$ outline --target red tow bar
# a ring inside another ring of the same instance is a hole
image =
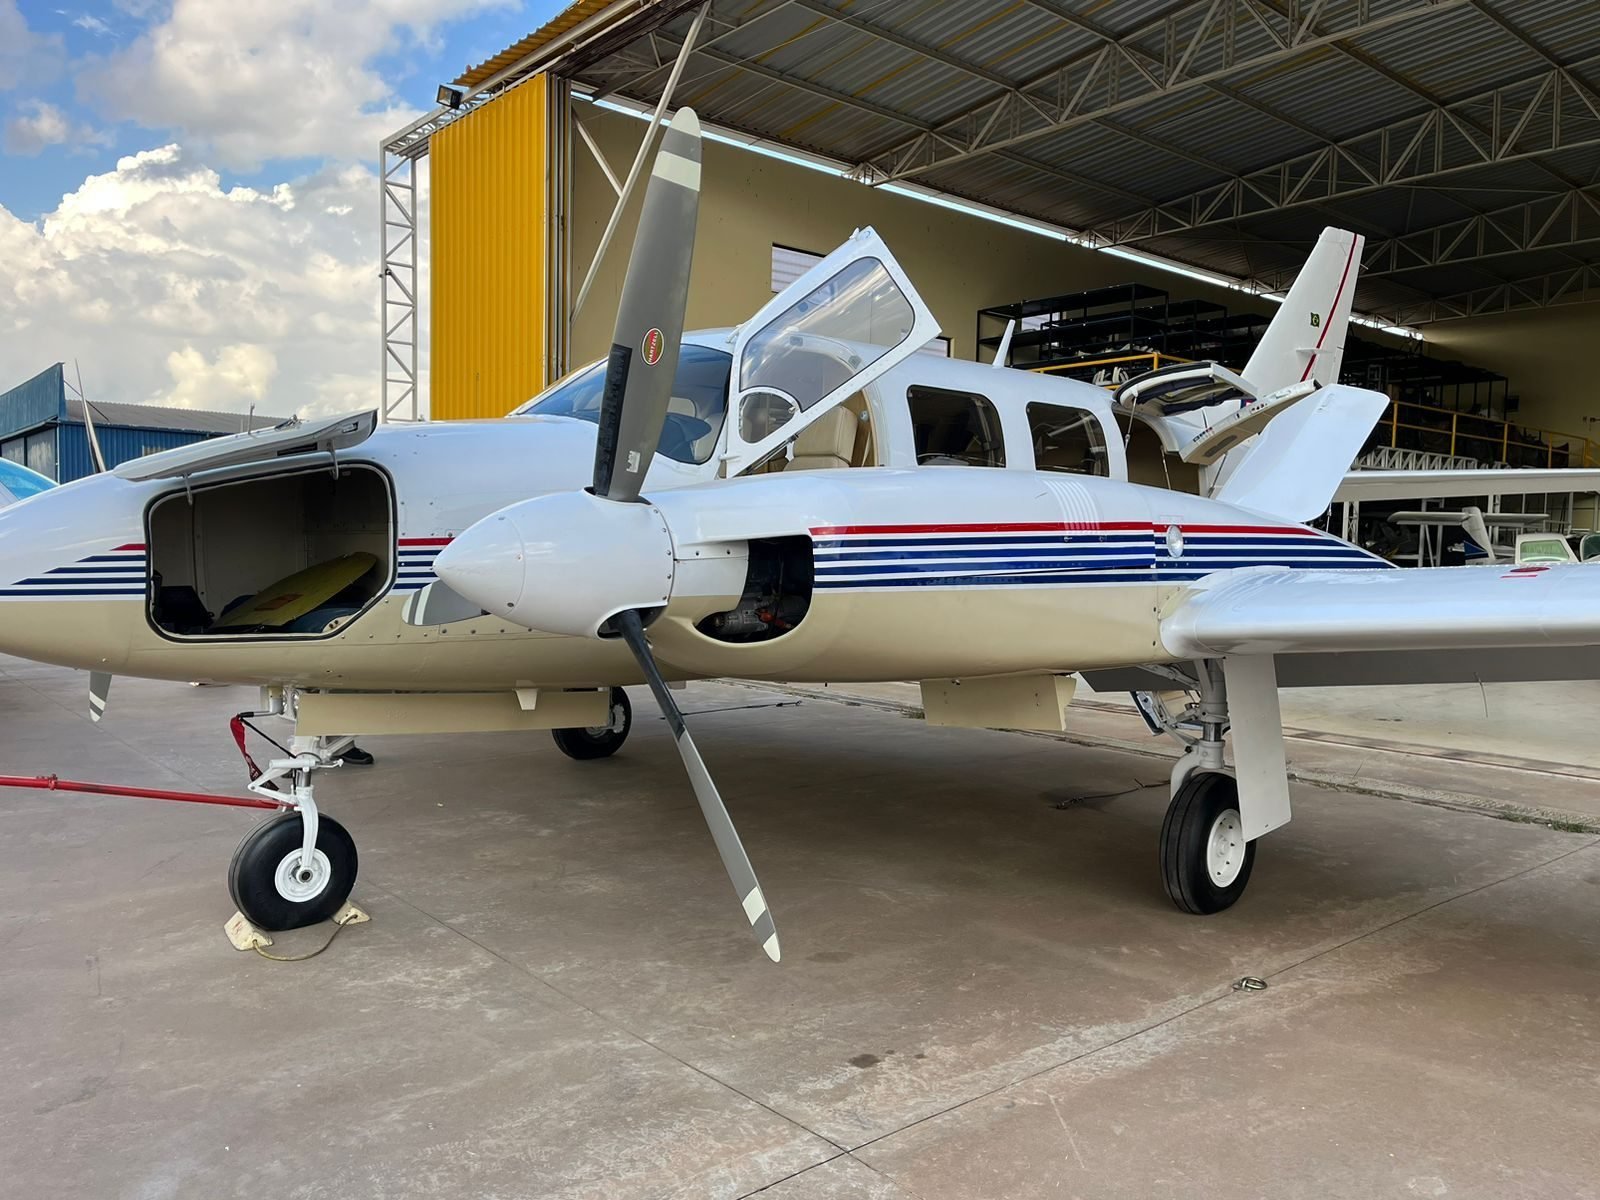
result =
[[[20,776],[0,775],[0,787],[8,787],[163,800],[224,806],[277,810],[292,808],[290,803],[265,798],[245,797],[124,786],[62,779],[57,776]]]

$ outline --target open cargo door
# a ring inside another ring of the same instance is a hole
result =
[[[371,411],[306,422],[295,419],[272,427],[209,440],[131,460],[115,468],[114,474],[135,481],[181,477],[206,471],[311,452],[333,453],[353,447],[371,435],[377,422],[377,411]]]
[[[725,475],[733,476],[763,461],[809,425],[917,351],[938,335],[938,324],[874,229],[862,229],[774,298],[739,329],[734,345],[732,422],[723,459]]]

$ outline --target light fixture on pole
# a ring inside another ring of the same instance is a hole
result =
[[[440,106],[453,110],[459,109],[463,100],[464,92],[441,83],[437,90],[436,101]]]

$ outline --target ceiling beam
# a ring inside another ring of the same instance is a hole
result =
[[[1600,301],[1600,265],[1582,265],[1526,279],[1490,285],[1454,295],[1425,301],[1393,311],[1388,317],[1397,324],[1420,324],[1521,310]]]
[[[1600,145],[1600,115],[1566,85],[1566,71],[1554,69],[1395,121],[1196,191],[1174,202],[1154,206],[1107,223],[1093,232],[1109,242],[1123,244],[1235,223],[1249,217],[1415,184],[1486,165],[1527,160],[1561,150]]]
[[[1267,7],[1256,0],[1210,0],[1181,8],[1093,50],[1077,55],[1015,90],[1000,92],[923,132],[897,142],[858,165],[860,177],[880,182],[902,179],[1073,128],[1169,96],[1303,55],[1308,50],[1463,6],[1469,0],[1400,0],[1375,16],[1366,0],[1291,0],[1286,14]]]
[[[1561,250],[1600,242],[1600,184],[1552,195],[1393,237],[1369,240],[1363,266],[1363,277],[1396,277],[1412,271],[1447,265],[1463,265],[1542,250]]]

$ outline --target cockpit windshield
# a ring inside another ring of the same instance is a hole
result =
[[[726,416],[732,357],[727,352],[687,343],[682,347],[658,453],[684,464],[704,464],[715,451]],[[605,359],[580,370],[511,414],[567,416],[599,424],[605,376]]]

